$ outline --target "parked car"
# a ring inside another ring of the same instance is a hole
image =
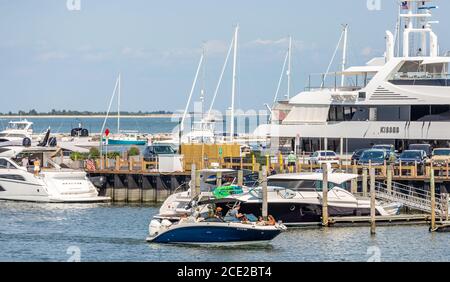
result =
[[[143,157],[145,161],[155,161],[158,155],[173,155],[176,153],[172,146],[170,145],[160,144],[156,144],[158,145],[151,145],[146,147],[143,153]]]
[[[394,145],[388,144],[377,144],[379,145],[375,145],[371,148],[373,149],[384,150],[389,152],[396,153],[396,151]]]
[[[397,163],[401,163],[403,165],[416,165],[414,164],[422,165],[426,163],[428,159],[426,152],[422,150],[407,150],[402,152],[397,161]]]
[[[370,149],[359,149],[357,150],[352,154],[351,159],[352,163],[354,162],[358,162],[360,158],[364,151],[368,150]]]
[[[433,150],[433,151],[431,160],[433,164],[438,165],[442,165],[446,164],[450,162],[450,148],[437,148]]]
[[[310,160],[309,160],[311,164],[316,164],[320,165],[324,163],[337,164],[339,164],[339,160],[340,160],[337,154],[333,151],[316,151],[310,156]]]
[[[395,158],[395,154],[389,151],[381,149],[371,149],[363,152],[358,162],[359,165],[368,165],[370,164],[375,166],[382,165],[386,162],[386,163],[390,163],[395,162],[396,156]]]
[[[432,155],[432,146],[429,144],[412,144],[408,146],[408,150],[422,150],[426,152],[427,157],[431,157]]]

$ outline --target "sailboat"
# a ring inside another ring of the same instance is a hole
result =
[[[114,90],[110,101],[109,106],[102,128],[102,132],[104,131],[111,107],[114,97],[117,91],[118,96],[117,125],[117,130],[116,134],[106,136],[102,139],[105,145],[130,145],[143,146],[147,145],[148,141],[149,140],[140,138],[138,131],[125,131],[120,129],[120,113],[121,91],[121,76],[120,73],[117,79]]]

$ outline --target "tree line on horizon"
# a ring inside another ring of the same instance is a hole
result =
[[[86,116],[93,115],[106,115],[106,111],[87,111],[65,110],[57,110],[53,109],[47,112],[39,112],[34,109],[27,111],[19,110],[18,112],[14,112],[10,111],[7,113],[0,113],[1,116],[7,115],[10,116],[33,116],[52,115],[56,116],[59,115],[63,115],[61,116],[68,115]],[[157,111],[139,111],[135,112],[125,111],[120,111],[120,114],[125,116],[128,115],[138,115],[161,114],[174,114],[170,111],[161,110]],[[117,112],[110,112],[110,115],[117,115]]]

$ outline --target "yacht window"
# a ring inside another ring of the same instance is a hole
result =
[[[8,161],[4,159],[0,159],[0,170],[1,168],[6,169],[15,169],[17,168]]]
[[[5,179],[20,181],[25,181],[25,178],[24,177],[20,175],[8,174],[2,174],[1,173],[0,178]]]
[[[279,187],[292,190],[295,191],[322,191],[322,181],[312,180],[294,180],[274,179],[269,179],[268,181],[268,185],[271,186],[275,187]],[[343,186],[330,182],[328,184],[329,188],[328,189],[330,190],[337,186],[345,189],[345,185]]]

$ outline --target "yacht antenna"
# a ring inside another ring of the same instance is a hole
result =
[[[234,51],[233,58],[233,67],[232,86],[232,90],[231,111],[231,115],[230,134],[230,141],[233,142],[234,136],[234,110],[235,104],[236,84],[236,75],[237,59],[237,55],[238,39],[239,25],[236,26],[236,27],[234,39],[234,48],[233,53]]]
[[[203,63],[204,55],[203,52],[200,58],[196,73],[191,89],[186,107],[184,112],[183,115],[180,126],[180,131],[183,132],[184,128],[184,124],[187,114],[189,107],[195,88],[202,65]]]
[[[342,69],[341,83],[341,87],[344,87],[345,82],[345,78],[344,73],[346,67],[347,61],[347,49],[348,31],[348,24],[343,25],[344,29],[343,30],[343,49],[342,64],[341,71]]]

